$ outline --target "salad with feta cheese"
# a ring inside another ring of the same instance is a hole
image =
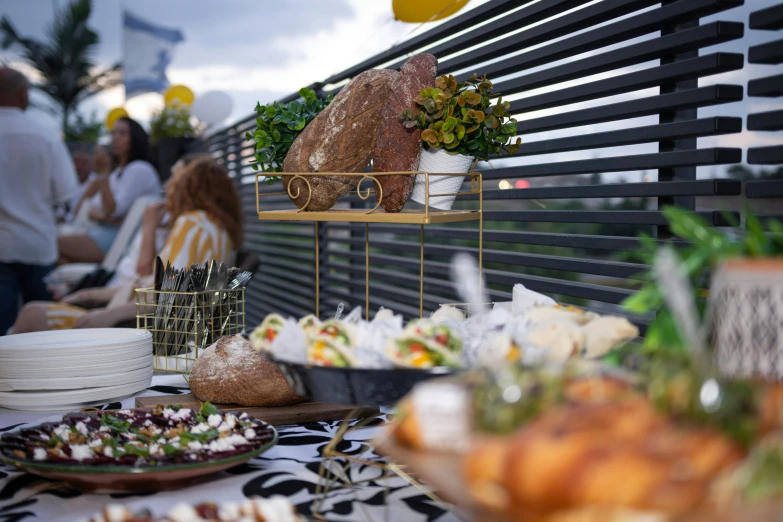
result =
[[[223,412],[206,401],[198,411],[173,405],[155,407],[151,410],[133,409],[113,411],[101,411],[91,414],[72,413],[65,416],[60,422],[48,423],[2,435],[0,439],[0,460],[7,459],[12,462],[46,463],[87,466],[105,466],[152,467],[215,461],[255,451],[266,446],[275,440],[275,430],[268,424],[250,417],[247,413]]]

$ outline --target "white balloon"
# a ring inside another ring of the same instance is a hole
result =
[[[191,114],[200,121],[208,125],[212,125],[223,122],[231,114],[233,107],[233,102],[231,98],[227,93],[220,91],[211,91],[197,96],[191,107]]]

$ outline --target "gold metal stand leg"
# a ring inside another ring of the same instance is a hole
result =
[[[366,318],[369,322],[370,316],[370,289],[369,285],[370,281],[369,256],[369,224],[365,222],[365,304]]]
[[[315,229],[315,315],[320,318],[320,265],[319,230],[319,222],[315,221],[314,225]]]
[[[423,318],[423,305],[424,283],[424,227],[423,223],[420,227],[420,304],[419,308],[420,314],[420,318]]]

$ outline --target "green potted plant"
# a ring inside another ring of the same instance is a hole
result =
[[[325,98],[319,98],[312,89],[303,88],[298,92],[303,100],[296,100],[286,103],[274,102],[268,105],[257,104],[255,110],[257,115],[256,122],[256,129],[253,133],[247,132],[245,138],[255,142],[255,155],[256,163],[252,164],[254,170],[260,170],[264,172],[281,172],[284,159],[295,139],[318,114],[329,105],[333,98],[333,93]],[[265,180],[270,184],[278,180],[279,176],[270,176]]]
[[[517,123],[508,112],[511,103],[503,101],[499,94],[492,92],[492,84],[486,77],[480,78],[475,74],[470,79],[458,83],[453,75],[443,75],[437,78],[434,87],[422,90],[414,103],[421,108],[418,112],[408,109],[401,115],[407,128],[422,128],[421,138],[424,145],[418,170],[430,173],[467,173],[476,160],[487,160],[490,156],[505,151],[512,154],[520,147],[521,138],[511,145],[510,140],[516,135]],[[431,176],[429,180],[429,194],[450,194],[458,192],[465,178],[449,176]],[[426,191],[424,176],[418,176],[411,196],[414,201],[424,204]],[[429,198],[429,205],[438,209],[449,210],[456,196],[441,196]]]
[[[150,137],[152,144],[156,151],[159,176],[164,180],[170,176],[170,169],[181,156],[188,151],[195,138],[197,129],[192,120],[189,106],[175,100],[170,104],[166,105],[159,111],[153,114],[150,123]]]

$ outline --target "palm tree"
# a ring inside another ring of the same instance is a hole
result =
[[[20,36],[6,15],[0,19],[1,46],[4,50],[15,46],[20,52],[23,59],[40,73],[40,82],[32,83],[33,87],[49,95],[58,107],[64,134],[68,131],[71,116],[79,104],[86,99],[106,89],[121,84],[120,63],[100,72],[96,72],[96,66],[91,57],[99,42],[99,36],[86,25],[92,10],[92,0],[75,0],[56,14],[53,23],[47,28],[45,41]]]

